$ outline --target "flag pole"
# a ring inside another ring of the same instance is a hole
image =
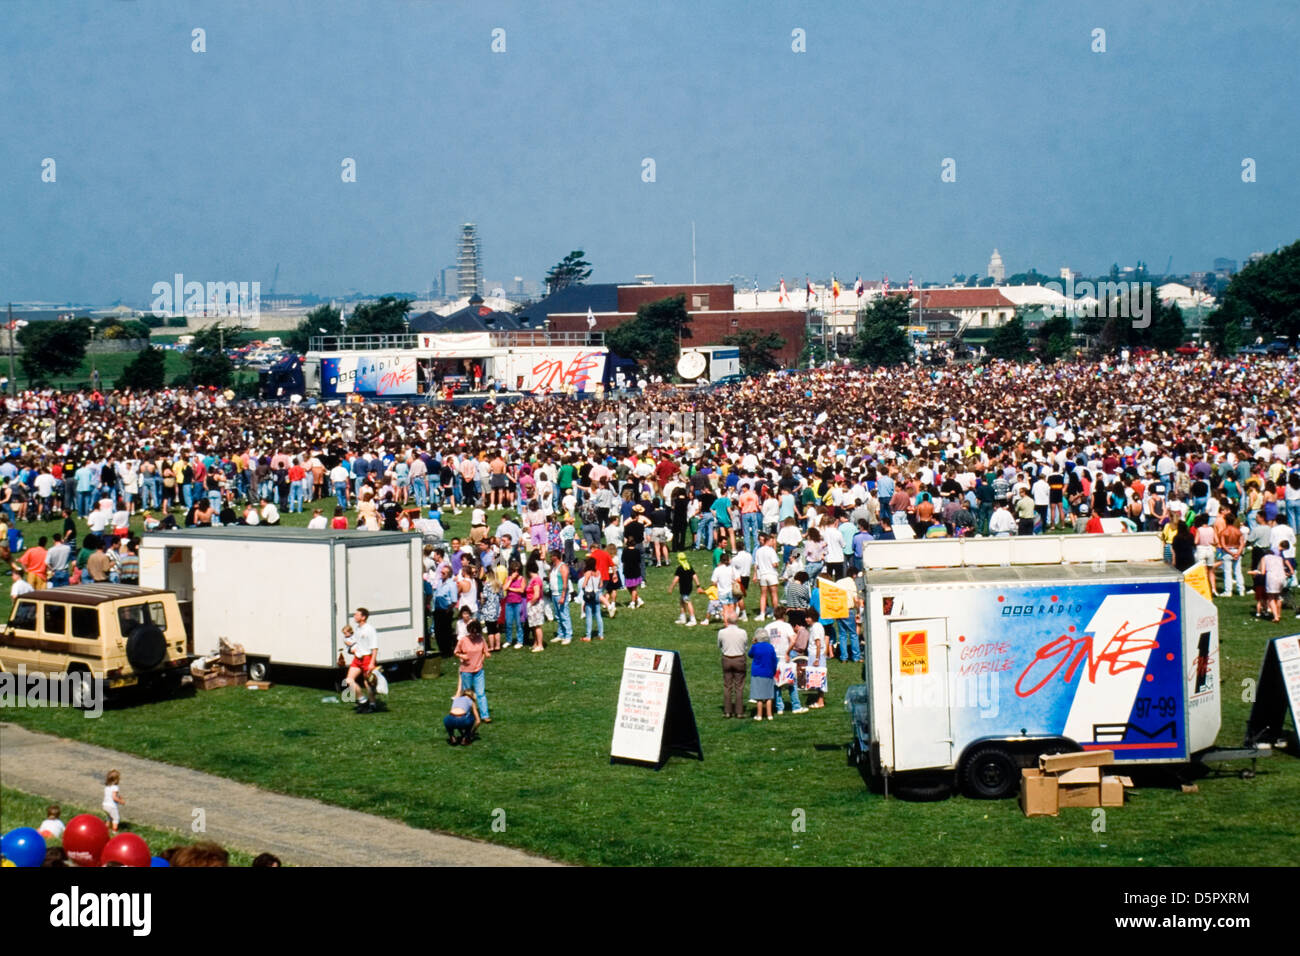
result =
[[[9,390],[10,394],[16,395],[15,361],[14,350],[14,338],[15,332],[12,313],[12,302],[8,302],[8,325],[7,327],[9,339]]]

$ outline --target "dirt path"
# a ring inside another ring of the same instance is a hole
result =
[[[117,767],[130,785],[125,791],[124,820],[184,831],[190,829],[192,808],[205,808],[206,837],[220,844],[253,852],[272,852],[288,864],[318,866],[547,866],[556,864],[520,851],[410,827],[402,823],[305,799],[281,795],[227,779],[25,729],[0,722],[0,784],[53,800],[93,807],[102,793],[102,768]],[[365,841],[340,838],[344,834],[366,834]]]

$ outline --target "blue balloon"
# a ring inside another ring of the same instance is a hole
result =
[[[170,867],[170,863],[162,857],[152,856],[150,866],[153,867]]]
[[[28,868],[39,867],[45,859],[46,845],[44,838],[36,829],[28,827],[21,827],[10,831],[0,838],[0,854],[20,868]]]

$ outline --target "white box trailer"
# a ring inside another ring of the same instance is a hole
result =
[[[299,528],[225,527],[145,534],[140,551],[140,584],[176,592],[195,653],[216,652],[220,637],[244,645],[251,677],[262,680],[273,665],[333,668],[343,647],[341,630],[358,606],[366,606],[379,637],[379,663],[410,662],[417,666],[425,653],[421,537],[415,533],[319,530]]]
[[[876,542],[864,548],[864,684],[850,689],[847,701],[854,716],[856,762],[884,787],[948,790],[954,783],[971,796],[1006,797],[1018,789],[1020,770],[1045,752],[1112,749],[1117,764],[1179,763],[1213,747],[1220,728],[1217,610],[1163,560],[1158,534],[1121,534]]]

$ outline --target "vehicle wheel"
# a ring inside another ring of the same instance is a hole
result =
[[[248,669],[248,676],[250,680],[260,682],[266,680],[269,672],[269,661],[258,659],[249,662]]]
[[[133,630],[127,639],[126,650],[127,659],[135,671],[140,672],[153,670],[163,663],[167,655],[167,646],[165,637],[161,629],[152,624],[143,624]]]
[[[79,668],[74,670],[70,670],[68,675],[71,682],[71,703],[74,708],[84,710],[92,707],[94,699],[94,689],[92,676],[88,670]]]
[[[968,796],[980,799],[1001,799],[1016,793],[1020,777],[1018,764],[1009,752],[999,747],[985,747],[976,751],[965,761],[962,777],[963,787]]]

